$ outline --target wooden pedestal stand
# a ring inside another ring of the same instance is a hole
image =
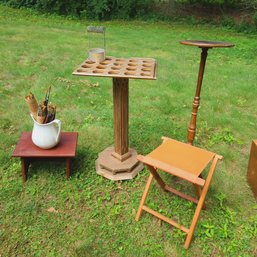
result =
[[[232,47],[235,45],[230,43],[224,42],[220,42],[200,41],[190,40],[186,40],[184,41],[180,41],[180,43],[185,45],[192,46],[196,46],[202,49],[201,54],[201,59],[199,69],[196,91],[193,103],[191,120],[188,129],[188,135],[187,137],[188,143],[192,145],[195,137],[196,129],[196,123],[198,108],[200,104],[200,97],[202,82],[204,74],[205,66],[209,48],[222,47]]]
[[[114,122],[114,147],[109,147],[100,153],[96,162],[96,173],[112,180],[121,180],[132,179],[137,175],[139,171],[143,169],[143,164],[136,159],[137,154],[136,150],[129,148],[128,129],[128,123],[129,117],[128,113],[129,93],[129,78],[140,79],[149,79],[151,80],[156,79],[156,63],[154,59],[144,58],[132,58],[128,59],[109,57],[106,60],[100,63],[95,63],[89,60],[85,60],[73,73],[73,75],[85,76],[89,76],[112,77],[113,85],[113,100]]]

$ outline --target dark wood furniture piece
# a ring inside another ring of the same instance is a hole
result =
[[[185,41],[180,41],[181,44],[191,46],[196,46],[202,49],[201,52],[201,57],[199,69],[198,78],[195,96],[194,98],[192,112],[191,120],[188,129],[188,135],[187,137],[188,143],[192,145],[195,137],[196,130],[196,126],[197,114],[200,103],[200,96],[202,84],[204,73],[206,61],[208,53],[208,50],[212,48],[232,47],[235,45],[227,42],[200,41],[198,40],[183,40]]]
[[[61,132],[61,139],[59,143],[56,147],[49,149],[42,149],[33,144],[31,137],[32,132],[23,132],[20,138],[12,155],[12,157],[20,157],[21,161],[21,166],[23,182],[27,181],[27,175],[30,163],[36,159],[43,159],[47,158],[56,159],[65,159],[66,163],[66,176],[67,180],[70,176],[71,159],[75,157],[76,153],[76,150],[78,134],[77,132]]]
[[[221,160],[223,157],[212,152],[201,149],[186,143],[182,143],[166,137],[163,137],[163,143],[149,154],[145,156],[138,155],[138,159],[146,165],[150,172],[150,173],[136,216],[136,220],[139,220],[143,210],[172,225],[186,233],[187,235],[184,246],[187,250],[190,244],[202,209],[218,160]],[[145,205],[145,202],[153,179],[155,179],[162,189],[166,192],[170,192],[197,204],[196,210],[191,223],[190,228],[188,228],[169,218]],[[199,199],[194,198],[179,191],[167,185],[162,179],[157,171],[158,169],[172,175],[178,177],[201,187],[202,191]],[[211,161],[210,169],[206,179],[199,177],[202,172]]]
[[[252,190],[256,201],[257,201],[257,140],[253,140],[252,142],[250,154],[249,160],[248,167],[247,177],[248,183],[250,186]]]
[[[107,77],[112,78],[113,90],[114,129],[114,147],[109,147],[100,153],[96,162],[96,173],[112,180],[121,180],[132,179],[137,175],[139,171],[143,169],[143,165],[136,158],[137,154],[136,150],[129,148],[128,130],[129,112],[128,106],[129,100],[129,79],[145,79],[152,80],[156,79],[156,63],[154,59],[148,58],[131,58],[127,59],[123,58],[107,57],[104,62],[97,63],[87,59],[73,72],[73,75],[86,76]]]

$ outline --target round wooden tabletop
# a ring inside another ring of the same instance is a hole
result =
[[[231,47],[235,46],[234,44],[227,42],[217,42],[213,41],[197,40],[184,40],[179,42],[182,43],[180,44],[191,46],[197,46],[201,48],[207,48],[224,47]]]

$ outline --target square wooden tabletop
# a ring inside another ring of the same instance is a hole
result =
[[[157,64],[155,59],[149,58],[123,58],[107,57],[104,61],[99,63],[91,61],[92,60],[87,59],[72,73],[73,75],[84,76],[109,77],[128,78],[141,79],[156,80],[156,70]]]
[[[49,149],[42,149],[38,147],[32,142],[32,137],[31,139],[32,133],[30,132],[23,132],[20,137],[20,138],[12,155],[12,157],[25,157],[23,158],[30,157],[75,157],[76,153],[76,150],[78,134],[77,132],[61,132],[61,138],[59,144],[53,148]]]

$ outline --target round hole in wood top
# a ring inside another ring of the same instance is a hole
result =
[[[128,71],[123,74],[127,75],[135,75],[135,72],[131,71]]]
[[[88,60],[87,59],[86,64],[94,64],[94,62],[90,60]]]
[[[119,71],[109,71],[108,74],[119,74]]]
[[[148,60],[144,60],[143,63],[152,63],[152,61]]]
[[[110,63],[111,62],[106,60],[99,63],[102,65],[106,65]]]
[[[145,64],[147,63],[143,64],[143,67],[151,67],[153,65],[149,64]]]
[[[92,66],[93,65],[84,64],[82,65],[81,66],[81,67],[86,68],[91,68]]]
[[[116,61],[119,62],[125,62],[125,59],[117,58]]]
[[[128,63],[128,66],[137,66],[137,64],[135,63]]]
[[[115,66],[110,68],[113,70],[120,70],[122,68],[119,66]]]
[[[138,62],[138,60],[134,59],[130,59],[129,62]]]
[[[127,68],[126,69],[126,70],[131,71],[135,71],[136,69],[136,67],[129,67]]]
[[[113,59],[109,57],[108,57],[107,57],[104,59],[109,61]]]
[[[106,67],[102,65],[99,65],[95,67],[98,69],[105,69]]]
[[[87,72],[88,70],[89,69],[84,69],[80,68],[76,70],[78,71],[76,72]]]
[[[142,68],[142,71],[150,72],[151,70],[151,68]]]
[[[116,62],[112,64],[116,66],[120,66],[124,63]]]
[[[97,73],[95,74],[100,73],[104,73],[104,70],[93,70],[93,73]]]
[[[144,76],[151,76],[151,74],[147,72],[143,72],[145,73],[142,73],[139,75]]]

